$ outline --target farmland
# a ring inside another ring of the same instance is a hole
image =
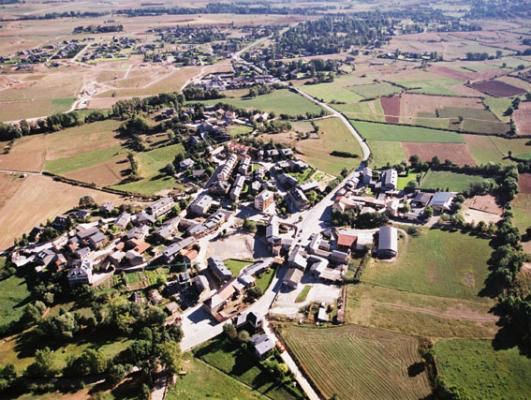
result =
[[[471,84],[471,87],[484,93],[494,97],[507,97],[524,94],[525,90],[515,86],[509,84],[502,81],[494,80],[490,80],[488,81],[484,81]]]
[[[514,215],[514,224],[518,227],[521,232],[524,232],[527,228],[531,226],[531,214],[529,211],[531,208],[531,193],[519,193],[516,198],[511,204]]]
[[[403,161],[407,161],[408,156],[400,142],[392,141],[368,140],[367,142],[371,151],[372,161],[376,167],[382,167],[389,163],[392,165],[397,164]]]
[[[434,352],[439,379],[445,387],[456,389],[462,398],[491,400],[503,398],[508,399],[526,399],[531,391],[531,381],[528,376],[531,368],[531,360],[524,355],[520,355],[517,348],[494,350],[491,342],[482,340],[445,340],[435,343]]]
[[[308,112],[318,114],[321,112],[321,108],[308,100],[286,89],[278,90],[271,93],[251,98],[240,97],[238,98],[226,98],[215,100],[202,101],[202,103],[209,104],[215,104],[220,102],[232,105],[236,107],[250,110],[254,109],[269,112],[273,112],[278,115],[283,114],[287,114],[293,116],[304,114]]]
[[[12,275],[10,278],[0,281],[0,327],[18,319],[22,314],[23,309],[26,304],[29,303],[29,298],[30,294],[27,288],[26,283],[23,279]],[[4,267],[5,260],[2,256],[0,259],[0,269]]]
[[[487,263],[491,250],[487,240],[477,238],[458,232],[450,232],[434,229],[425,229],[416,237],[408,237],[406,244],[405,239],[399,240],[399,255],[397,260],[392,263],[374,260],[366,270],[362,278],[362,282],[421,294],[476,300],[480,291],[484,286],[488,271]]]
[[[281,334],[291,351],[326,399],[335,394],[339,400],[368,399],[387,399],[391,398],[410,399],[422,398],[431,392],[426,374],[421,373],[413,377],[408,376],[408,367],[419,360],[417,339],[406,335],[352,325],[324,329],[300,327],[289,325],[281,327]]]
[[[372,140],[406,142],[442,143],[464,143],[462,135],[456,133],[433,129],[405,126],[391,125],[357,121],[351,121],[352,125],[356,128],[365,139]]]
[[[483,182],[484,178],[474,175],[468,175],[447,171],[435,171],[429,170],[424,176],[421,182],[421,188],[432,189],[438,189],[456,192],[462,192],[468,189],[471,184]]]
[[[527,139],[506,139],[497,137],[472,135],[464,135],[467,146],[472,156],[478,164],[484,164],[490,162],[499,162],[506,163],[510,162],[506,158],[510,150],[513,156],[518,157],[522,157],[531,152],[531,146],[526,144],[530,141]]]

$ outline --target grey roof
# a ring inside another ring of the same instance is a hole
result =
[[[251,338],[251,342],[252,342],[257,353],[260,356],[264,355],[275,348],[275,343],[271,338],[264,334],[262,335],[256,335]]]
[[[445,205],[454,197],[454,193],[448,192],[436,192],[433,197],[429,205],[442,207]]]
[[[216,277],[221,280],[227,280],[231,278],[232,278],[232,273],[226,266],[222,260],[218,257],[210,257],[208,260],[208,266],[209,268]]]
[[[389,226],[382,226],[379,231],[378,246],[378,250],[390,250],[398,253],[398,236],[397,229],[393,227]]]

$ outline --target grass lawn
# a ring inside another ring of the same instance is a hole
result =
[[[228,374],[259,392],[274,400],[293,399],[302,399],[302,396],[297,389],[280,384],[269,372],[260,365],[252,354],[244,350],[237,345],[225,338],[211,340],[193,352],[195,356],[223,372]]]
[[[306,300],[307,296],[310,291],[312,287],[308,285],[303,288],[303,289],[297,296],[295,302],[298,303],[304,302]]]
[[[404,239],[399,241],[399,255],[397,260],[391,263],[375,260],[369,266],[362,277],[363,282],[411,292],[436,296],[470,299],[478,299],[478,294],[484,286],[488,271],[487,262],[492,250],[489,246],[488,240],[480,239],[458,232],[447,232],[436,229],[422,230],[418,237],[408,237],[408,244],[404,243]]]
[[[370,399],[414,399],[425,398],[431,391],[426,374],[421,373],[413,377],[408,377],[408,367],[416,362],[420,361],[417,338],[382,330],[351,325],[329,328],[298,327],[294,325],[286,325],[281,328],[281,335],[299,363],[326,398],[330,398],[335,394],[339,400]]]
[[[251,133],[253,129],[251,127],[244,125],[232,125],[228,127],[227,131],[230,136],[235,137],[240,135],[245,134]]]
[[[254,262],[251,260],[246,260],[230,259],[226,259],[228,260],[224,260],[224,262],[226,266],[232,273],[234,277],[237,277],[242,269],[247,266],[252,264]]]
[[[416,181],[416,175],[418,174],[412,173],[408,173],[408,175],[404,176],[398,176],[397,189],[401,190],[405,188],[410,181]]]
[[[313,168],[307,168],[305,171],[301,172],[293,172],[287,173],[297,179],[297,182],[300,184],[304,183],[309,180],[315,171]]]
[[[11,276],[10,278],[0,281],[0,325],[4,325],[16,320],[21,316],[24,306],[29,303],[30,295],[26,285],[25,280],[16,276]],[[5,260],[4,258],[0,258],[0,270],[3,266]]]
[[[486,301],[466,300],[459,298],[447,298],[414,293],[362,283],[348,286],[348,295],[346,316],[349,323],[395,331],[415,336],[451,338],[453,337],[482,338],[494,337],[499,328],[496,325],[497,318],[488,312],[493,305],[495,301]]]
[[[185,375],[178,378],[176,385],[170,387],[166,396],[166,400],[182,400],[213,399],[217,400],[228,399],[255,400],[267,398],[252,390],[237,380],[202,362],[194,358],[190,358],[184,360],[184,368],[187,372]]]
[[[267,271],[261,274],[261,276],[256,278],[255,284],[257,288],[258,288],[264,293],[267,288],[268,288],[276,272],[276,268],[271,268]]]
[[[236,107],[250,110],[253,109],[268,112],[274,112],[278,115],[283,114],[294,116],[309,112],[319,114],[322,109],[310,101],[301,96],[286,89],[276,90],[269,94],[259,96],[252,98],[226,98],[213,100],[201,101],[201,103],[208,104],[216,104],[220,102],[232,105]]]
[[[448,189],[449,191],[462,192],[467,189],[468,189],[471,184],[481,182],[485,180],[483,177],[479,176],[462,174],[449,171],[434,171],[430,170],[423,177],[420,187],[424,189],[438,189],[444,190]]]
[[[297,148],[302,154],[302,159],[317,169],[325,172],[331,175],[338,176],[343,168],[351,169],[359,164],[362,153],[358,143],[349,131],[338,118],[327,118],[316,122],[321,132],[319,139],[307,139],[297,143]],[[358,158],[331,156],[332,151],[342,151],[356,154]]]
[[[385,166],[388,162],[392,165],[408,159],[407,155],[405,151],[400,142],[390,141],[368,140],[367,143],[371,151],[372,158],[372,162],[375,167],[380,167]]]
[[[455,387],[463,399],[480,399],[484,400],[507,399],[527,399],[531,391],[531,359],[519,353],[517,347],[506,350],[494,350],[490,341],[480,340],[443,340],[436,343],[434,347],[434,351],[438,374],[438,377],[446,387]]]
[[[433,129],[405,126],[391,125],[367,122],[355,121],[351,121],[352,124],[361,135],[368,140],[407,142],[447,143],[465,143],[461,134]]]

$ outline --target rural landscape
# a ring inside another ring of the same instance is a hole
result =
[[[0,0],[0,399],[13,400],[230,400],[522,400],[531,398],[531,3],[527,0],[153,0]]]

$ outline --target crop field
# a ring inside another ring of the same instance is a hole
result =
[[[236,107],[251,110],[257,110],[269,112],[274,112],[278,115],[283,114],[287,114],[293,116],[304,114],[308,112],[317,114],[321,112],[321,108],[303,97],[286,89],[281,89],[268,94],[263,95],[252,98],[226,98],[214,100],[200,101],[206,104],[216,104],[220,102],[232,105]]]
[[[120,144],[107,148],[89,151],[75,155],[75,156],[64,158],[46,162],[45,166],[46,170],[59,175],[64,175],[69,172],[90,168],[102,163],[105,163],[118,156],[125,153]]]
[[[5,249],[13,244],[13,240],[30,231],[33,227],[78,205],[81,196],[90,195],[98,202],[111,201],[117,205],[123,202],[119,196],[80,187],[64,184],[43,176],[28,176],[17,191],[4,205],[0,210],[0,220],[4,222],[0,226],[0,249]]]
[[[495,114],[497,118],[503,122],[509,123],[511,117],[504,115],[504,114],[507,109],[511,104],[511,98],[504,98],[487,96],[484,101],[485,104],[489,106],[490,110]]]
[[[337,104],[332,106],[339,111],[344,113],[347,117],[351,118],[355,118],[378,122],[384,122],[386,118],[384,115],[384,111],[380,99],[365,101],[357,103],[351,104]]]
[[[519,108],[515,111],[514,116],[514,120],[516,127],[518,135],[527,135],[531,134],[531,102],[525,102],[520,104]]]
[[[367,143],[371,151],[373,165],[376,167],[380,167],[384,166],[388,163],[392,164],[391,165],[400,163],[401,161],[408,160],[408,156],[401,143],[396,141],[388,141],[372,140],[368,140]]]
[[[403,142],[402,146],[406,151],[408,160],[411,155],[417,155],[422,161],[430,161],[435,155],[442,161],[447,160],[447,159],[459,165],[474,165],[475,161],[471,154],[469,153],[467,145],[463,143],[433,143],[429,144],[421,143]]]
[[[302,398],[298,390],[284,385],[279,382],[257,362],[255,357],[239,347],[239,345],[232,342],[225,338],[220,339],[215,339],[206,343],[194,351],[194,355],[203,361],[249,386],[253,389],[273,400],[285,400]]]
[[[433,171],[429,170],[422,180],[420,187],[427,189],[436,189],[447,190],[455,192],[462,192],[469,188],[470,184],[483,182],[485,179],[479,176],[462,174],[446,171]]]
[[[369,77],[362,78],[352,74],[338,77],[332,83],[324,83],[312,85],[305,85],[301,87],[301,90],[328,103],[335,101],[341,101],[349,104],[356,103],[363,99],[365,96],[356,92],[354,89],[357,85],[367,85],[371,84],[373,79]]]
[[[507,97],[524,94],[525,90],[520,88],[501,81],[495,80],[489,80],[487,81],[483,81],[471,84],[471,87],[493,97]]]
[[[186,359],[183,364],[186,374],[179,377],[176,384],[170,387],[165,398],[169,400],[179,400],[214,399],[230,399],[253,400],[267,399],[267,398],[252,390],[235,379],[200,361],[194,358]]]
[[[346,314],[347,322],[355,324],[389,330],[417,336],[432,337],[440,337],[493,338],[498,330],[496,323],[498,318],[489,312],[495,301],[476,301],[420,294],[362,283],[348,286],[347,314]]]
[[[384,96],[388,96],[396,93],[400,93],[401,89],[388,83],[384,82],[382,83],[374,83],[361,85],[351,86],[349,89],[353,91],[359,95],[364,98],[372,98]]]
[[[455,95],[459,94],[453,88],[454,86],[459,85],[462,81],[428,72],[414,72],[416,73],[406,72],[401,74],[390,75],[387,80],[396,84],[404,86],[410,90],[419,93],[439,95]]]
[[[398,96],[385,96],[380,99],[381,103],[385,116],[385,122],[398,123],[400,118],[400,112],[401,98]]]
[[[15,194],[18,189],[22,184],[25,179],[16,175],[12,175],[3,173],[0,173],[0,208]]]
[[[446,340],[438,341],[434,347],[435,360],[439,378],[446,387],[455,387],[462,398],[491,400],[500,399],[527,399],[531,391],[531,379],[529,379],[529,372],[531,368],[531,359],[519,353],[517,348],[513,348],[501,350],[495,350],[490,341],[482,340],[461,340]]]
[[[521,193],[517,195],[515,200],[513,200],[511,204],[514,217],[513,221],[516,227],[523,233],[527,228],[531,226],[531,213],[528,211],[531,210],[531,193]]]
[[[338,118],[327,118],[316,122],[322,133],[319,139],[308,139],[297,142],[297,148],[302,154],[301,158],[315,168],[325,172],[331,175],[338,176],[343,168],[351,169],[358,164],[362,153],[358,143],[349,131]],[[330,155],[334,151],[342,151],[356,154],[359,158],[341,157]]]
[[[145,152],[135,153],[135,158],[139,165],[139,174],[142,178],[141,180],[134,182],[116,185],[115,187],[122,190],[130,191],[142,194],[152,194],[175,187],[175,178],[161,174],[160,172],[165,166],[173,161],[178,153],[182,153],[184,150],[181,144],[167,146]]]
[[[426,128],[392,125],[374,123],[357,121],[351,121],[352,124],[361,135],[368,140],[407,142],[445,143],[465,143],[462,135],[456,133]]]
[[[531,152],[531,146],[526,144],[530,140],[526,139],[507,139],[491,136],[463,135],[467,144],[469,150],[475,160],[479,164],[491,162],[496,162],[509,163],[510,161],[506,159],[509,151],[511,151],[513,156],[518,157],[522,157]]]
[[[381,330],[352,325],[330,328],[312,328],[289,325],[281,328],[281,334],[293,354],[313,381],[325,398],[330,398],[335,394],[339,400],[374,399],[418,399],[429,395],[431,391],[426,374],[423,372],[413,377],[408,376],[408,367],[419,361],[418,341],[413,337]]]
[[[477,238],[457,232],[448,232],[435,229],[421,230],[419,237],[408,237],[406,244],[404,239],[400,240],[399,253],[398,259],[394,262],[385,262],[374,259],[366,270],[362,278],[363,282],[380,286],[422,294],[476,300],[479,292],[484,286],[488,272],[487,261],[490,256],[491,250],[487,240]]]

